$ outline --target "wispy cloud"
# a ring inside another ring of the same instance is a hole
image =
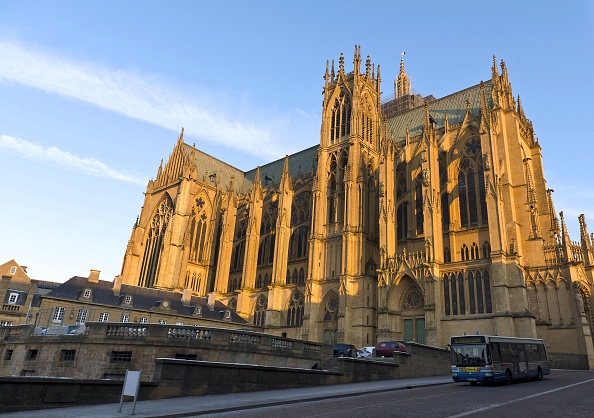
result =
[[[294,115],[267,115],[266,119],[256,120],[245,115],[241,121],[239,109],[229,109],[224,106],[212,106],[218,94],[205,92],[203,97],[185,98],[182,92],[165,86],[152,76],[144,76],[132,71],[118,71],[87,63],[76,62],[45,52],[26,47],[14,42],[0,40],[0,54],[2,61],[0,68],[0,79],[36,88],[46,92],[80,100],[140,120],[177,132],[184,126],[187,135],[262,157],[280,158],[287,152],[287,148],[295,148],[296,144],[287,137],[287,126],[299,124],[295,119],[304,120],[308,118],[296,111]]]
[[[114,179],[144,186],[146,185],[147,180],[134,175],[111,168],[106,164],[94,158],[80,157],[68,152],[55,147],[44,147],[38,144],[7,135],[0,135],[0,152],[4,152],[8,153],[32,160],[49,164],[81,173],[95,176]]]

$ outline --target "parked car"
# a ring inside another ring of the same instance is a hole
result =
[[[336,357],[357,357],[357,350],[355,346],[351,344],[337,343],[338,344],[334,344],[333,351],[333,356]]]
[[[371,352],[366,350],[367,349],[363,348],[357,350],[357,357],[360,358],[367,358],[371,357]]]
[[[396,341],[386,341],[384,342],[380,342],[376,345],[375,349],[376,357],[392,357],[394,352],[397,351],[402,352],[406,352],[406,345],[400,342]]]

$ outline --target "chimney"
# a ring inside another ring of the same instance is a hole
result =
[[[185,307],[189,307],[191,302],[192,292],[193,291],[189,288],[185,288],[182,294],[182,302]]]
[[[120,296],[120,292],[122,281],[122,279],[120,275],[119,275],[115,277],[113,281],[113,292],[115,296]]]
[[[97,283],[98,283],[99,280],[100,270],[97,270],[91,269],[88,278],[88,282]]]
[[[216,294],[213,292],[212,292],[208,294],[208,305],[209,309],[214,310],[214,308],[216,300]]]
[[[27,266],[20,266],[22,270],[26,273],[27,273]]]

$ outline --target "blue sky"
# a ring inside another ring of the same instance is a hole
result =
[[[141,209],[146,182],[155,176],[160,160],[167,158],[183,126],[186,142],[244,171],[318,143],[323,80],[326,61],[345,53],[346,70],[351,71],[354,44],[361,45],[362,56],[381,66],[383,92],[390,95],[402,50],[413,88],[420,94],[441,97],[491,78],[492,55],[506,62],[514,94],[520,96],[526,115],[531,119],[541,144],[547,185],[554,190],[555,209],[564,211],[572,240],[579,239],[577,216],[584,212],[594,233],[594,190],[591,173],[594,140],[589,123],[592,119],[594,88],[594,6],[587,0],[567,2],[467,1],[434,2],[276,1],[19,1],[0,1],[0,263],[13,259],[27,267],[32,278],[62,282],[75,275],[87,276],[90,269],[102,270],[101,279],[110,280],[119,273],[127,241]]]

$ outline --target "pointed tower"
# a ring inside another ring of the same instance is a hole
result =
[[[356,344],[366,345],[374,341],[373,328],[365,318],[373,313],[373,307],[362,301],[373,300],[377,267],[379,260],[379,196],[380,192],[379,173],[381,131],[379,67],[377,75],[368,57],[365,72],[361,72],[361,54],[359,45],[354,47],[353,72],[346,73],[344,67],[344,57],[341,53],[338,75],[332,78],[326,70],[325,79],[322,123],[316,182],[310,251],[313,261],[309,266],[310,288],[312,301],[318,300],[323,304],[338,294],[338,314],[335,322],[309,322],[310,338],[320,339],[323,334],[335,341],[350,341]],[[345,327],[346,323],[358,326]]]

